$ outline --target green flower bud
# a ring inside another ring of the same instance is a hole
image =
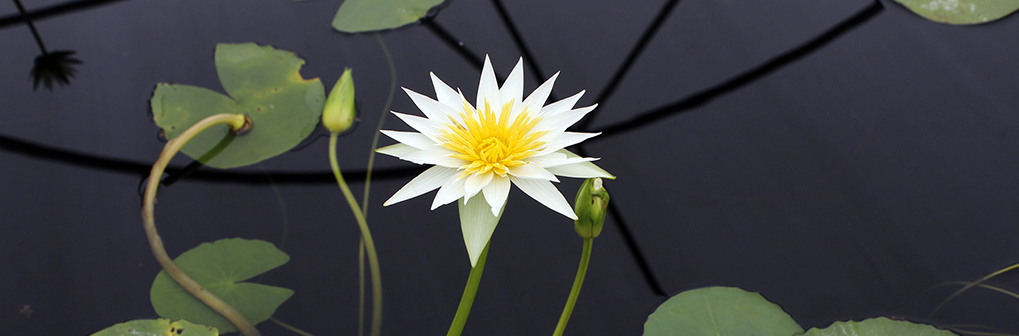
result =
[[[334,86],[327,98],[322,116],[323,125],[330,131],[335,133],[342,132],[350,128],[353,124],[356,117],[356,113],[354,95],[354,85],[352,79],[352,72],[350,68],[346,68],[340,78]]]
[[[603,186],[602,178],[585,179],[585,181],[578,192],[575,203],[575,212],[578,218],[575,222],[575,231],[583,238],[596,238],[601,232],[606,214],[609,201],[609,195],[607,191]]]

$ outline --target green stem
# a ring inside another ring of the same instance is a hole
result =
[[[554,332],[553,336],[561,336],[564,332],[577,300],[586,274],[590,259],[593,242],[593,238],[584,238],[583,249],[581,259],[575,280],[567,302],[557,326]]]
[[[375,155],[381,129],[383,126],[394,96],[396,85],[396,74],[395,65],[383,39],[380,34],[376,33],[375,35],[378,42],[388,63],[391,80],[388,96],[374,133],[368,161],[362,205],[362,211],[366,218],[368,214],[368,204],[372,173]],[[359,298],[359,303],[358,336],[363,335],[364,319],[364,252],[364,241],[359,241],[359,267],[359,281],[360,285]]]
[[[379,263],[374,242],[368,227],[364,216],[345,180],[341,174],[336,155],[336,145],[338,136],[338,132],[332,132],[330,137],[329,146],[329,157],[331,166],[335,177],[358,223],[368,256],[369,262],[369,266],[372,278],[373,302],[372,306],[373,310],[371,336],[379,336],[381,331],[382,307],[382,288]]]
[[[468,280],[464,290],[462,298],[449,330],[446,336],[459,336],[462,332],[475,298],[478,287],[480,283],[486,260],[490,244],[490,242],[483,250],[475,266],[470,272]]]
[[[942,308],[950,301],[964,292],[975,286],[979,285],[984,282],[994,277],[1012,270],[1019,268],[1019,263],[1017,263],[1001,269],[990,274],[974,282],[970,283],[952,294],[941,302],[928,316],[928,319],[932,317]]]
[[[302,336],[315,336],[281,321],[275,318],[270,317],[270,321],[274,322],[282,327]]]
[[[154,208],[156,192],[160,182],[160,178],[172,158],[184,145],[198,134],[214,125],[228,124],[231,130],[239,129],[246,125],[244,115],[236,114],[218,114],[206,118],[195,124],[173,139],[167,142],[162,152],[152,168],[147,183],[144,196],[142,213],[144,226],[150,245],[151,249],[157,260],[169,276],[189,292],[208,306],[232,322],[244,336],[261,336],[260,332],[236,309],[204,288],[179,268],[167,254],[155,226],[154,215]]]

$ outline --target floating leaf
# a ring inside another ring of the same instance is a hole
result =
[[[648,318],[644,326],[644,336],[744,336],[748,335],[761,336],[789,336],[803,332],[801,327],[777,305],[766,300],[759,294],[732,287],[709,287],[682,292],[672,297],[658,307]]]
[[[997,20],[1019,9],[1019,0],[895,0],[915,13],[930,20],[938,22],[959,25],[984,23]]]
[[[332,22],[334,29],[348,33],[365,32],[397,28],[417,21],[426,15],[430,9],[442,3],[444,0],[344,0]]]
[[[253,129],[244,136],[233,136],[224,125],[208,129],[191,140],[181,151],[209,166],[225,169],[253,164],[272,157],[293,148],[310,134],[318,123],[324,105],[325,95],[324,87],[318,79],[304,80],[298,71],[305,62],[291,52],[251,43],[239,44],[218,44],[215,53],[215,62],[220,81],[229,96],[203,88],[186,85],[159,83],[150,102],[155,123],[163,129],[167,139],[172,139],[200,120],[218,113],[242,113],[253,121]]]
[[[221,240],[211,243],[204,243],[182,254],[174,260],[181,269],[206,289],[233,306],[253,324],[257,324],[270,318],[277,308],[294,293],[291,289],[252,283],[241,282],[284,264],[289,260],[288,256],[270,243],[265,241],[234,238]],[[176,319],[183,319],[216,327],[223,333],[237,331],[236,327],[224,317],[207,306],[180,286],[162,270],[156,277],[150,292],[152,304],[159,316]]]
[[[884,336],[888,335],[903,336],[956,336],[955,333],[945,330],[939,330],[930,325],[913,323],[908,321],[894,320],[882,317],[864,320],[860,322],[853,321],[843,322],[837,322],[826,328],[822,329],[813,328],[806,332],[803,336]]]
[[[218,336],[219,332],[216,328],[192,323],[182,320],[171,323],[169,319],[150,319],[148,320],[136,320],[120,323],[93,334],[90,336],[166,336],[170,335],[185,336]]]

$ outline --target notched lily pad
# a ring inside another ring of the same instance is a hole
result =
[[[305,62],[291,52],[251,43],[239,44],[220,44],[216,46],[215,61],[220,82],[229,96],[204,88],[178,84],[159,83],[150,102],[154,120],[163,131],[167,139],[173,139],[192,125],[209,116],[221,113],[238,113],[246,115],[253,123],[253,129],[244,136],[233,136],[224,124],[201,133],[181,149],[187,155],[209,166],[226,169],[253,164],[280,154],[294,147],[311,133],[319,121],[325,100],[324,87],[319,79],[304,80],[298,71]]]
[[[957,25],[978,24],[997,20],[1014,12],[1019,8],[1019,0],[894,0],[919,15],[933,21]]]
[[[332,23],[333,28],[339,31],[350,33],[366,32],[398,28],[417,21],[428,14],[429,10],[441,4],[444,0],[345,0],[341,5]]]
[[[293,295],[293,291],[289,289],[253,283],[242,282],[286,263],[290,258],[270,243],[265,241],[235,238],[221,240],[211,243],[204,243],[182,254],[174,260],[181,269],[206,289],[233,306],[254,325],[269,319],[278,307],[286,300]],[[175,319],[183,319],[216,327],[223,333],[237,331],[236,327],[228,320],[207,306],[180,286],[162,270],[156,277],[150,292],[152,304],[158,314],[163,317]]]
[[[146,319],[144,320],[136,320],[120,323],[93,334],[90,336],[218,336],[219,332],[216,328],[192,323],[185,320],[181,320],[172,322],[168,319]]]
[[[658,307],[648,318],[644,326],[644,336],[744,336],[748,335],[763,336],[787,336],[800,334],[804,331],[794,320],[777,305],[766,300],[759,294],[732,287],[710,287],[686,291],[672,297]]]
[[[823,329],[813,328],[806,332],[803,336],[884,336],[888,335],[903,336],[958,336],[950,331],[937,329],[933,326],[906,321],[896,320],[880,317],[857,322],[855,321],[837,322],[828,327]]]

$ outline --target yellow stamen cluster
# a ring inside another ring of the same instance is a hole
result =
[[[446,125],[448,129],[442,133],[443,147],[458,153],[451,156],[470,162],[458,168],[464,171],[459,178],[475,174],[485,174],[492,172],[505,178],[510,168],[527,164],[523,160],[539,151],[546,142],[538,141],[547,131],[532,132],[542,117],[531,117],[526,109],[510,121],[514,101],[504,104],[498,116],[490,107],[486,99],[483,109],[476,110],[463,100],[464,110],[460,115],[463,122],[461,123],[452,118]]]

